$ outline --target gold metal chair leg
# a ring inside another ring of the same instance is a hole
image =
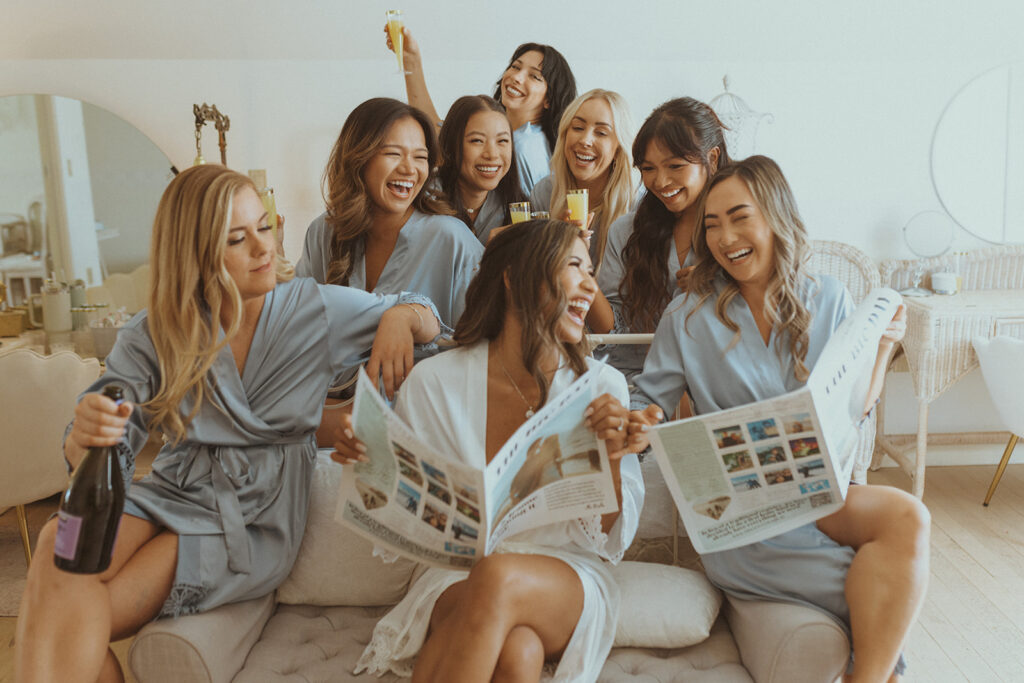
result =
[[[24,505],[17,505],[16,508],[19,525],[23,543],[26,560],[27,565],[31,563],[31,547],[27,524],[26,514]]]
[[[988,506],[991,499],[1008,463],[1015,446],[1018,440],[1017,434],[1012,434],[987,493],[983,505]]]

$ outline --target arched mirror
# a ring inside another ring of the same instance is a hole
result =
[[[81,279],[87,287],[98,287],[113,274],[130,273],[148,262],[152,224],[158,200],[173,174],[171,163],[152,141],[126,121],[103,109],[79,100],[47,95],[0,96],[0,268],[11,304],[23,304],[28,294],[39,291],[43,279],[51,276],[68,283]]]
[[[950,100],[941,116],[934,133],[931,152],[931,170],[934,188],[944,208],[959,225],[978,238],[991,243],[1024,243],[1024,104],[1024,62],[1000,65],[977,76],[960,89]]]

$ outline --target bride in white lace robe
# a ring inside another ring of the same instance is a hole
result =
[[[628,412],[626,382],[620,372],[606,365],[599,374],[598,397],[591,405],[590,423],[615,456],[613,469],[621,497],[620,513],[554,523],[518,534],[503,542],[496,552],[467,571],[429,568],[414,580],[404,600],[379,622],[356,670],[410,675],[414,665],[424,680],[490,680],[491,676],[515,668],[558,681],[594,681],[612,647],[619,608],[619,591],[604,562],[617,562],[634,537],[643,500],[643,484],[636,455],[623,450],[640,450],[647,442]],[[467,312],[476,310],[471,303],[500,300],[475,316],[469,312],[456,329],[456,339],[465,345],[417,364],[401,388],[395,409],[420,437],[454,459],[482,468],[512,432],[526,420],[526,409],[536,410],[545,398],[555,396],[596,360],[583,356],[583,316],[596,291],[586,247],[574,227],[564,223],[534,221],[512,227],[489,243],[478,277],[467,292]],[[544,311],[560,343],[541,347],[539,367],[550,366],[544,393],[523,359],[523,320],[541,324],[532,314]],[[500,593],[513,584],[513,599],[482,593],[481,585]],[[334,458],[348,463],[351,444],[341,444]],[[473,338],[478,319],[491,318],[491,324],[480,322],[481,338]],[[563,307],[562,316],[549,315],[555,304]],[[552,298],[552,286],[562,291]]]

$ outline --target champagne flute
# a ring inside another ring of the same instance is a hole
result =
[[[398,69],[398,73],[403,75],[407,73],[404,67],[404,60],[403,56],[404,40],[403,30],[404,26],[404,12],[401,10],[386,10],[386,19],[389,36],[397,58]]]

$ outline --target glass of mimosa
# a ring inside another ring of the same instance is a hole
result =
[[[581,221],[581,229],[586,229],[588,213],[588,189],[572,189],[567,192],[566,198],[566,202],[569,213],[569,221]]]
[[[392,46],[397,57],[398,69],[399,74],[405,74],[403,55],[404,41],[403,31],[404,25],[404,12],[401,10],[387,10],[386,15],[387,27]]]
[[[531,207],[529,202],[516,202],[509,205],[511,220],[513,224],[528,221],[531,219]]]

